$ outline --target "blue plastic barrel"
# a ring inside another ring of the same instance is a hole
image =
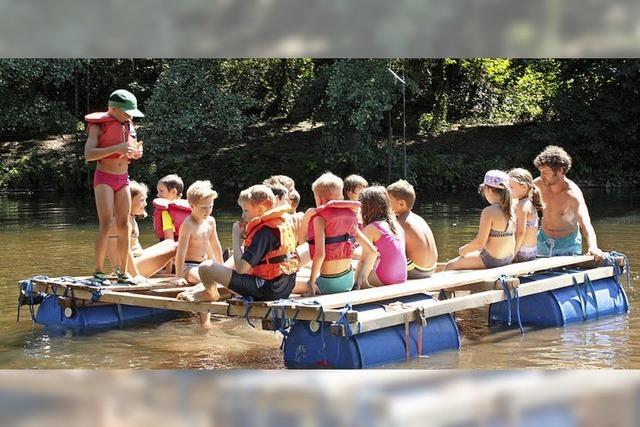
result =
[[[49,328],[82,330],[95,329],[105,329],[118,327],[128,324],[157,321],[164,321],[180,316],[181,312],[172,310],[122,305],[111,304],[71,308],[71,317],[65,316],[64,309],[58,302],[55,295],[47,295],[39,306],[35,318],[35,322]]]
[[[592,281],[591,285],[583,283],[519,298],[520,312],[520,318],[523,325],[538,327],[552,327],[563,326],[567,324],[621,314],[628,312],[628,301],[625,291],[614,277]],[[489,312],[489,325],[508,324],[508,301],[501,301],[490,305]],[[545,279],[558,276],[557,274],[549,273],[541,273],[519,278],[522,283]],[[515,323],[515,301],[511,302],[512,327]]]
[[[315,368],[319,367],[352,369],[372,367],[396,361],[406,360],[405,336],[405,324],[345,337],[336,336],[331,333],[330,323],[324,322],[296,321],[286,337],[284,348],[285,365],[289,368]],[[427,326],[423,328],[422,339],[422,347],[423,355],[451,349],[459,349],[460,339],[457,327],[453,317],[448,314],[428,319]],[[410,354],[413,359],[418,356],[419,327],[416,321],[410,323]],[[421,294],[401,298],[397,300],[405,303],[429,300],[436,301],[428,295]],[[365,304],[353,307],[359,312],[368,311],[385,312],[380,304]]]

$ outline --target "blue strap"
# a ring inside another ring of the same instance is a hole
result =
[[[593,284],[587,272],[585,272],[584,275],[584,282],[586,286],[591,292],[593,303],[595,310],[596,319],[600,318],[599,317],[599,310],[597,298]],[[586,290],[585,293],[586,295]]]
[[[324,336],[324,331],[325,317],[324,308],[321,303],[316,301],[316,302],[320,307],[319,314],[316,320],[320,322],[320,326],[319,330],[321,338],[322,349],[322,353],[323,357],[324,357],[323,362],[327,363],[326,344]]]
[[[519,289],[515,287],[514,291],[515,303],[516,317],[518,324],[518,326],[520,330],[522,335],[524,335],[524,329],[521,322],[520,312],[519,295]]]
[[[281,311],[281,315],[280,320],[278,326],[278,331],[282,334],[283,338],[279,349],[283,349],[287,336],[288,338],[289,330],[288,332],[289,325],[286,316],[286,308],[282,306]],[[276,318],[275,315],[275,311],[274,314],[274,319]]]
[[[520,312],[519,295],[519,289],[515,288],[513,291],[513,297],[510,289],[508,283],[508,278],[505,274],[501,274],[498,279],[499,280],[504,292],[507,299],[508,311],[508,320],[507,324],[511,326],[512,317],[512,313],[511,309],[512,303],[515,305],[516,319],[519,328],[522,335],[524,335],[524,329],[521,322]]]
[[[98,302],[102,295],[102,291],[101,288],[98,288],[93,291],[92,290],[92,295],[91,302],[94,303]]]
[[[605,254],[605,259],[607,264],[613,266],[614,270],[615,280],[618,285],[620,285],[619,276],[626,272],[625,278],[627,282],[627,286],[630,286],[631,282],[631,268],[630,263],[628,258],[625,254],[615,251]],[[615,261],[615,257],[622,257],[624,262],[623,261],[623,266],[619,266]]]
[[[340,325],[341,324],[345,326],[345,330],[346,332],[345,336],[350,338],[353,334],[353,333],[347,318],[347,314],[351,309],[352,311],[352,306],[349,302],[340,310],[340,316],[336,322],[336,324]]]
[[[582,290],[582,289],[575,276],[575,274],[572,278],[575,287],[579,302],[580,307],[582,311],[583,322],[587,320],[585,295],[584,297]]]
[[[242,298],[244,310],[244,312],[243,316],[251,327],[255,328],[255,325],[251,323],[249,316],[249,315],[251,308],[251,304],[253,301],[253,297],[249,296],[243,296]]]
[[[508,287],[506,275],[502,274],[498,277],[498,279],[503,289],[505,295],[507,299],[508,315],[508,320],[507,322],[508,326],[511,326],[512,315],[511,312],[511,306],[512,302],[511,293]]]
[[[35,283],[30,279],[20,281],[20,288],[23,295],[27,297],[27,303],[31,316],[33,322],[35,322],[34,296],[34,292],[33,287]],[[21,302],[21,297],[18,301],[17,318],[18,322],[20,318]]]
[[[124,323],[124,317],[121,304],[116,304],[116,309],[118,317],[119,322],[119,326],[122,327]]]

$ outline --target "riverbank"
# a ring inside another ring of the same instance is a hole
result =
[[[242,140],[219,142],[214,137],[206,146],[193,144],[182,151],[159,157],[148,147],[144,157],[131,165],[130,176],[151,184],[165,174],[177,172],[187,183],[197,179],[209,179],[219,191],[234,193],[273,174],[285,174],[294,178],[301,189],[308,188],[317,175],[328,169],[342,176],[355,172],[362,174],[371,181],[386,183],[402,177],[402,140],[396,138],[391,148],[392,160],[391,180],[388,171],[388,138],[371,142],[369,156],[360,161],[352,145],[338,142],[333,146],[323,140],[322,125],[304,122],[296,124],[274,123],[250,128]],[[408,178],[420,192],[434,192],[449,189],[467,189],[476,186],[486,170],[494,168],[507,169],[514,167],[533,169],[532,159],[550,140],[541,136],[548,135],[553,129],[532,123],[499,126],[456,126],[435,137],[413,132],[407,132],[407,160]],[[59,192],[90,189],[93,165],[87,165],[82,156],[85,135],[60,136],[34,140],[0,142],[0,192],[54,190]],[[569,176],[585,187],[601,186],[625,188],[637,187],[640,183],[640,172],[630,163],[614,161],[618,156],[608,151],[611,158],[579,147],[564,145],[574,159],[574,168]]]

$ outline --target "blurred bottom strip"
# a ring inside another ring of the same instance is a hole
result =
[[[83,426],[138,426],[159,423],[172,426],[273,427],[298,426],[435,426],[439,427],[480,426],[640,426],[640,371],[438,371],[376,370],[371,371],[237,371],[224,373],[207,371],[2,371],[0,385],[0,411],[4,425],[15,426]]]

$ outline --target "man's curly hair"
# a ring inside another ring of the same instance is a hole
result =
[[[572,165],[572,158],[562,147],[551,145],[549,145],[537,156],[533,162],[536,168],[539,168],[543,166],[549,166],[555,173],[562,169],[564,174],[568,173]]]

